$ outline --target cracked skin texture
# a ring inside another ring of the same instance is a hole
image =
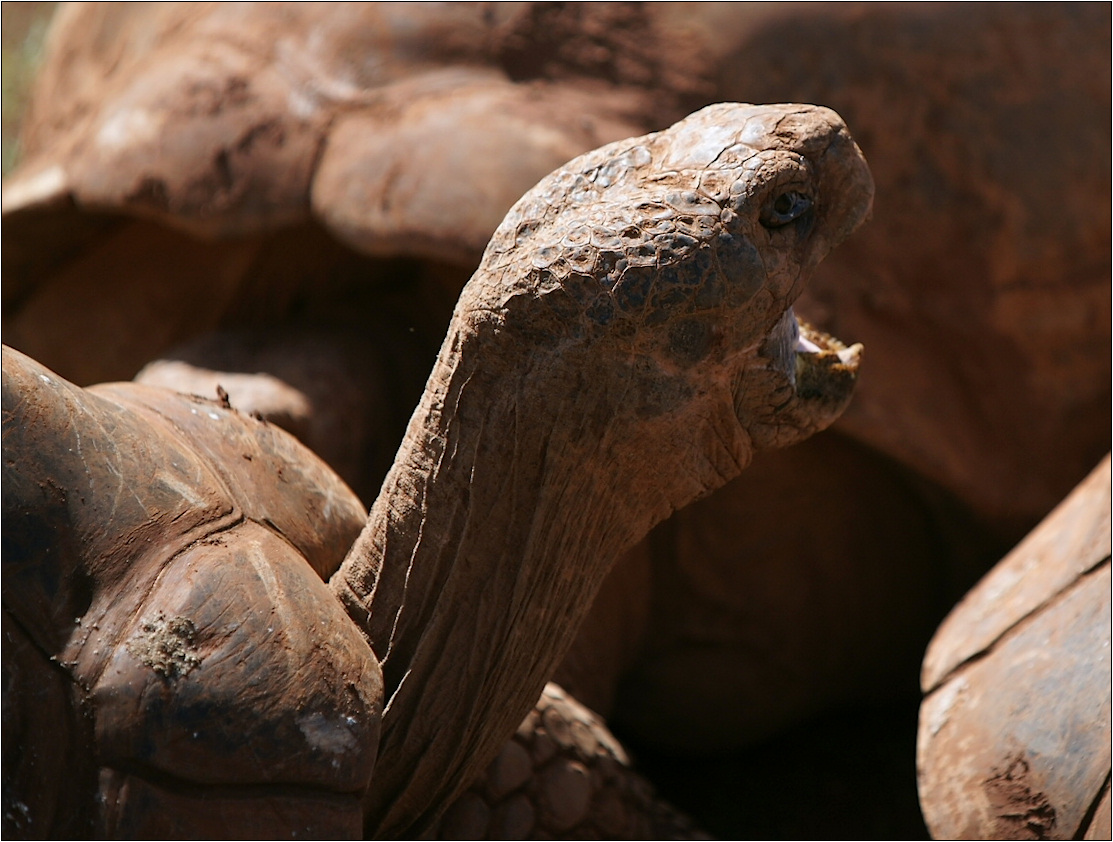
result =
[[[51,671],[51,656],[70,677],[71,701],[91,716],[92,738],[76,764],[98,785],[72,809],[100,832],[125,835],[202,830],[209,819],[257,833],[256,807],[274,834],[318,833],[359,833],[394,837],[424,830],[500,749],[538,697],[612,562],[659,520],[742,471],[756,450],[786,445],[830,424],[848,401],[856,354],[811,333],[812,351],[799,346],[791,305],[817,262],[865,218],[873,195],[868,167],[836,114],[816,107],[722,105],[701,111],[667,131],[614,144],[570,162],[523,198],[499,228],[461,302],[404,444],[355,545],[324,591],[335,544],[321,528],[338,506],[337,543],[349,538],[355,498],[289,437],[221,406],[136,385],[115,384],[84,392],[11,350],[5,363],[5,563],[5,615],[28,640],[15,672]],[[830,390],[795,390],[800,365],[831,371]],[[196,786],[210,787],[214,812],[196,811]],[[39,763],[34,740],[16,742],[26,765]],[[259,472],[280,485],[271,505]],[[50,827],[57,803],[30,819]],[[366,786],[376,754],[387,758]],[[20,723],[30,715],[19,688]],[[643,296],[622,294],[635,281]],[[307,499],[320,515],[305,518]]]

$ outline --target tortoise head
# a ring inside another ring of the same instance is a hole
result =
[[[528,338],[530,344],[566,354],[572,346],[588,347],[622,383],[640,385],[622,389],[625,403],[611,408],[616,417],[632,410],[642,421],[687,407],[699,419],[715,415],[706,399],[727,398],[742,436],[723,435],[741,469],[755,449],[789,444],[831,424],[846,406],[856,378],[860,351],[799,324],[791,308],[815,266],[869,215],[874,186],[867,164],[840,118],[829,109],[804,105],[746,105],[725,103],[707,107],[663,132],[613,144],[581,157],[539,183],[513,208],[492,239],[479,270],[460,306],[477,314],[497,314],[503,327]],[[524,303],[535,296],[547,306],[526,311]]]

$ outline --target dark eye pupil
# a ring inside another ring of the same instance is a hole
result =
[[[760,216],[762,224],[770,228],[782,227],[804,216],[812,208],[812,199],[805,194],[795,191],[789,191],[776,196]]]

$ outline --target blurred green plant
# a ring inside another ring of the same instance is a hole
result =
[[[26,3],[4,2],[1,7],[3,36],[0,42],[0,80],[2,84],[2,101],[0,135],[0,171],[5,175],[13,169],[20,157],[19,135],[23,117],[28,104],[32,85],[42,57],[45,38],[56,3]]]

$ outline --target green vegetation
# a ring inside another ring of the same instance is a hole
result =
[[[2,142],[0,170],[5,175],[13,169],[20,156],[19,133],[23,115],[28,103],[31,87],[42,56],[45,37],[56,3],[15,3],[5,2],[3,6],[3,36],[0,54],[0,79],[2,83]]]

